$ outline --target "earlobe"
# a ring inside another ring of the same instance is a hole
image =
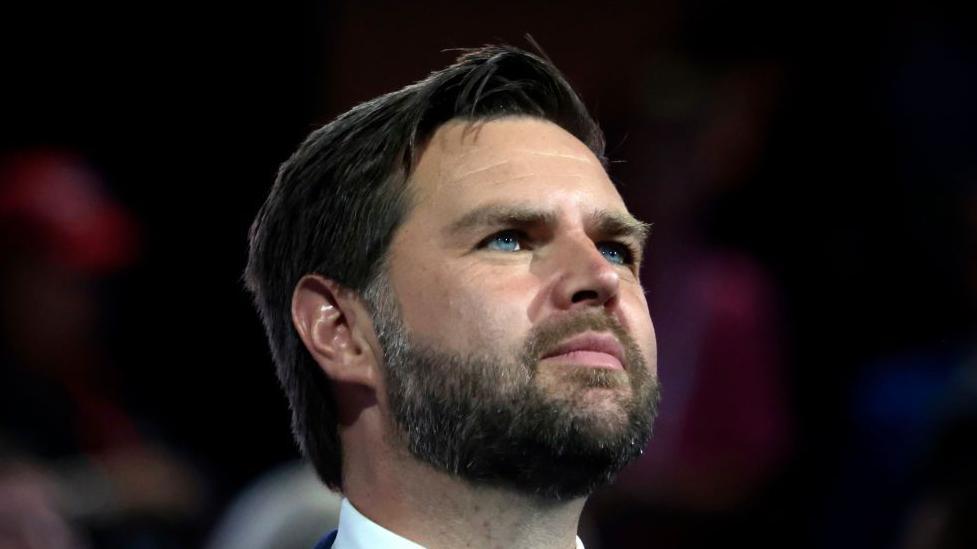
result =
[[[304,345],[313,358],[331,380],[375,386],[376,372],[374,356],[364,331],[367,327],[372,328],[369,318],[353,292],[328,279],[318,275],[306,275],[297,284],[293,293],[291,310],[293,323]]]

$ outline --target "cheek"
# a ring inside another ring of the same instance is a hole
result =
[[[414,276],[406,277],[394,288],[400,300],[404,321],[412,333],[426,340],[441,343],[458,350],[475,351],[479,350],[490,351],[522,345],[518,335],[529,331],[527,308],[531,298],[531,283],[511,276],[503,276],[480,269],[458,266],[456,270],[418,271]]]
[[[636,288],[627,292],[627,299],[621,303],[625,308],[625,314],[630,332],[636,343],[644,355],[650,369],[653,373],[657,373],[657,342],[653,324],[646,299],[640,287]]]
[[[653,325],[649,318],[649,323],[650,339],[648,343],[648,365],[651,372],[657,375],[657,340]]]

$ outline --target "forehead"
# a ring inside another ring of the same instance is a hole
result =
[[[545,120],[513,117],[481,122],[452,121],[440,127],[431,138],[418,161],[410,182],[415,208],[439,210],[442,214],[501,200],[533,204],[541,208],[558,209],[569,200],[602,208],[625,209],[623,202],[600,162],[589,148],[575,137],[557,125]]]

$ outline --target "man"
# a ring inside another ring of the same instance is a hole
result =
[[[344,494],[339,526],[319,547],[495,547],[572,548],[585,497],[642,452],[649,436],[658,394],[655,338],[638,272],[647,226],[630,215],[605,170],[602,134],[562,75],[547,61],[513,48],[493,46],[467,52],[453,65],[413,85],[358,106],[312,134],[282,167],[275,185],[253,224],[246,279],[264,321],[280,379],[292,406],[294,436],[324,482]]]

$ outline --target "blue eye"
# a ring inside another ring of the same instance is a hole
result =
[[[505,230],[491,236],[482,242],[481,246],[491,250],[510,252],[520,251],[522,248],[521,243],[522,235],[519,231],[511,230]]]
[[[632,253],[628,246],[619,242],[602,242],[597,244],[598,249],[607,260],[612,263],[622,265],[630,265],[634,261]]]

